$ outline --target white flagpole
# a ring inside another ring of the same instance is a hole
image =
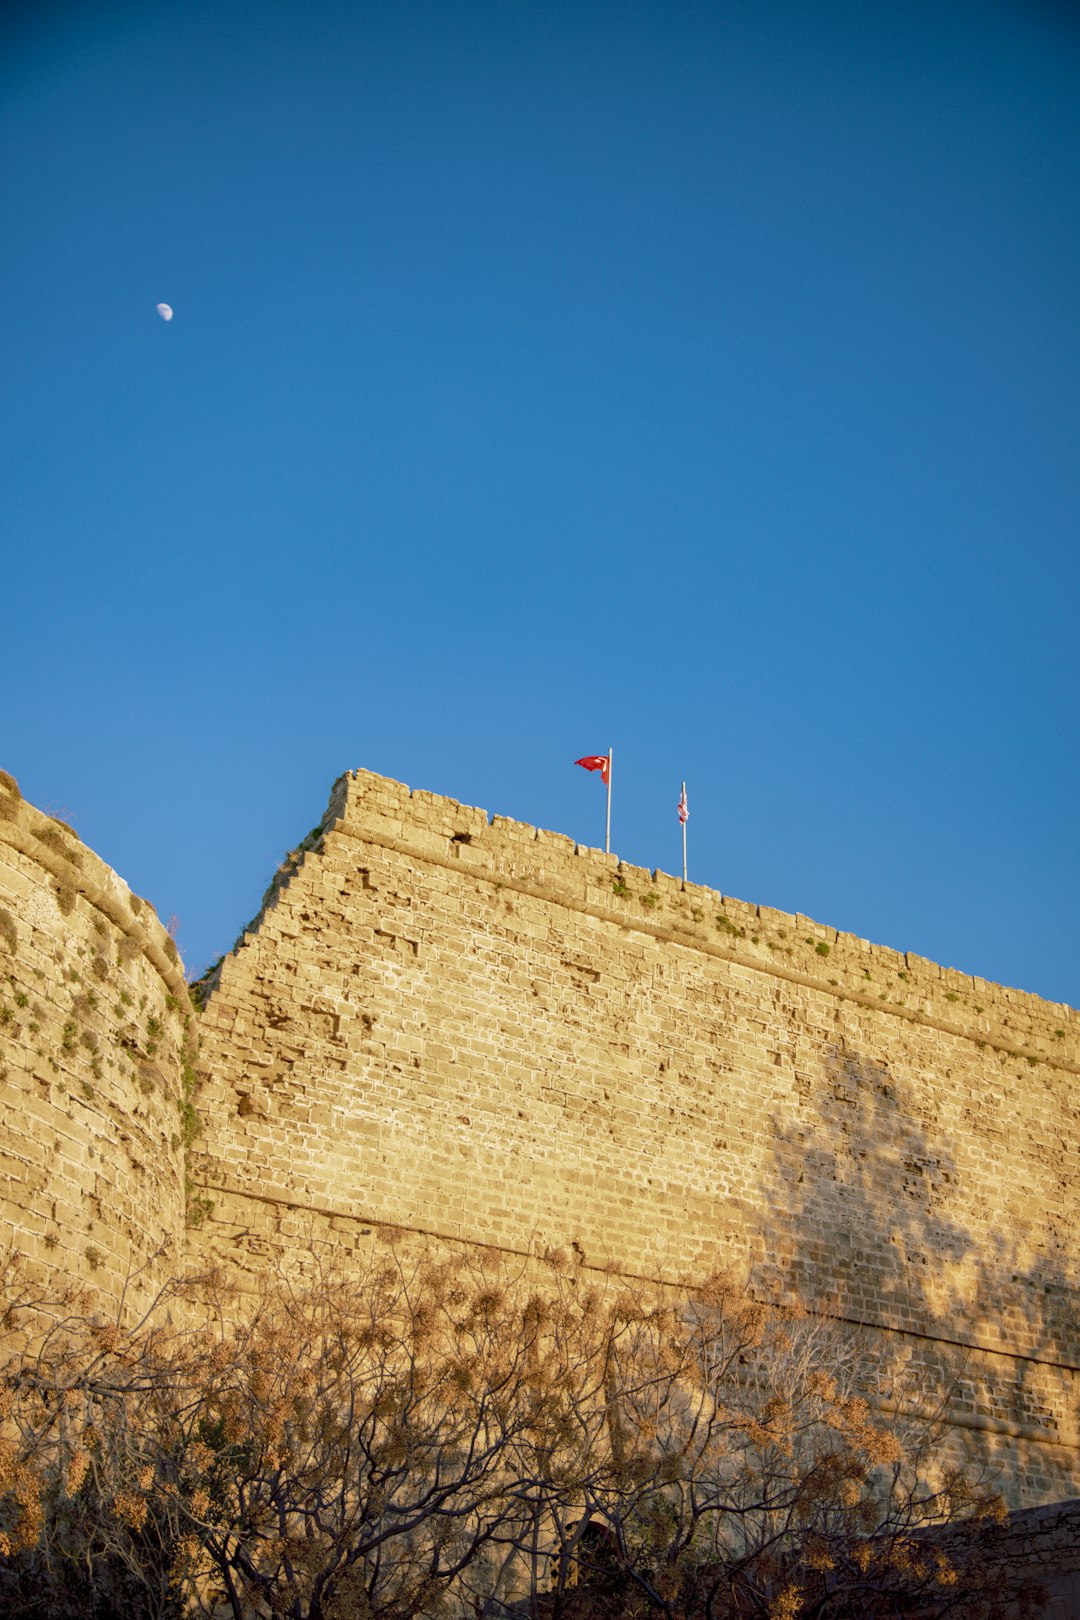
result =
[[[682,842],[683,864],[683,878],[684,884],[687,880],[687,823],[686,819],[682,819]],[[682,805],[685,810],[686,804],[686,784],[684,780],[682,783]]]
[[[605,852],[610,854],[611,806],[611,796],[612,788],[611,784],[612,772],[613,748],[609,747],[608,759],[607,784],[607,801],[606,824]]]

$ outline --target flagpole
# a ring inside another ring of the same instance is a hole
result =
[[[611,784],[612,770],[613,748],[609,747],[607,778],[607,799],[606,822],[605,853],[610,853],[611,807],[611,795],[612,789]]]
[[[687,880],[687,821],[683,818],[682,826],[683,880],[685,884]],[[684,780],[682,783],[682,803],[685,807],[686,801],[686,784]]]

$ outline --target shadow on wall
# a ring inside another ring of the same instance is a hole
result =
[[[1080,1343],[1078,1275],[1052,1250],[1056,1235],[1045,1210],[1023,1219],[994,1200],[989,1180],[980,1194],[947,1149],[948,1121],[940,1121],[886,1069],[842,1044],[827,1051],[818,1081],[798,1080],[799,1113],[778,1124],[766,1178],[756,1280],[771,1297],[795,1297],[852,1322],[899,1331],[886,1342],[894,1387],[930,1406],[946,1391],[957,1450],[1001,1470],[1001,1486],[1012,1506],[1080,1495]]]

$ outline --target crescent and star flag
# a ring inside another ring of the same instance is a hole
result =
[[[678,804],[678,815],[680,823],[685,825],[689,815],[685,785],[684,784],[682,790]]]
[[[602,781],[606,787],[609,782],[609,757],[605,755],[586,756],[575,761],[577,765],[589,771],[600,771]]]

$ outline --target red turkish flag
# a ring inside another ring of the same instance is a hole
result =
[[[603,784],[607,787],[609,780],[609,771],[610,761],[607,755],[594,755],[586,756],[575,761],[578,766],[590,771],[600,771]]]

